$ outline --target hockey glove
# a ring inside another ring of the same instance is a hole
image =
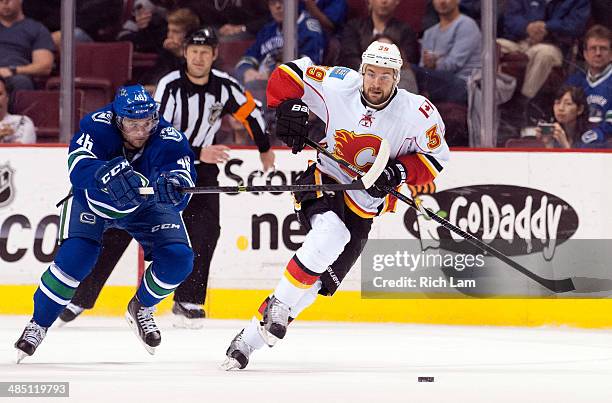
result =
[[[107,193],[112,201],[116,203],[119,207],[132,206],[137,206],[145,201],[144,197],[139,193],[139,187],[143,186],[141,179],[134,171],[128,161],[123,157],[117,157],[112,160],[107,162],[97,170],[94,176],[98,183],[99,189]]]
[[[309,109],[307,105],[299,99],[290,99],[281,103],[276,110],[276,136],[288,146],[292,148],[292,151],[295,155],[305,147],[305,141],[308,135],[308,125]]]
[[[181,188],[190,186],[190,183],[180,174],[173,172],[162,172],[156,180],[154,190],[156,203],[164,205],[170,205],[174,207],[180,205],[189,195],[181,192]]]
[[[385,169],[377,179],[372,187],[366,189],[366,192],[373,197],[378,198],[384,198],[388,193],[382,189],[387,188],[394,188],[406,180],[407,176],[407,171],[403,164],[397,160],[389,160]]]

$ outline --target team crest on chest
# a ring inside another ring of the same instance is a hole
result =
[[[371,134],[358,134],[352,131],[341,129],[336,131],[334,137],[335,141],[334,150],[335,155],[346,161],[362,170],[367,171],[376,158],[382,140],[378,136]],[[352,172],[340,164],[340,168],[352,177],[357,176]]]
[[[366,127],[371,127],[373,122],[374,117],[372,116],[373,112],[372,110],[367,110],[365,114],[364,114],[359,122],[359,125]]]
[[[208,121],[210,125],[213,125],[220,117],[222,112],[223,106],[224,105],[220,102],[215,102],[210,108],[209,112]]]

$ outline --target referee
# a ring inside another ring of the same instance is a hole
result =
[[[216,144],[216,137],[223,115],[230,114],[241,122],[257,145],[264,171],[274,167],[274,157],[266,131],[260,103],[233,78],[223,72],[211,68],[218,55],[218,38],[212,28],[206,27],[192,33],[186,40],[184,47],[185,67],[169,73],[159,80],[154,98],[160,105],[159,114],[187,136],[196,157],[195,166],[197,173],[196,186],[218,186],[218,164],[229,159],[228,146]],[[178,324],[183,327],[198,328],[202,326],[201,319],[205,317],[203,306],[205,300],[211,260],[220,234],[219,194],[203,194],[193,197],[182,215],[191,241],[194,254],[194,265],[192,273],[175,291],[172,311],[179,320]],[[85,309],[92,308],[99,293],[129,242],[129,236],[114,233],[115,239],[108,239],[110,244],[103,244],[103,253],[91,275],[80,284],[73,299],[59,318],[65,322],[71,321]]]

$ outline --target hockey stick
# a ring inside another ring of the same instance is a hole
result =
[[[296,192],[319,191],[334,191],[357,190],[362,190],[370,188],[386,167],[390,153],[390,147],[387,141],[383,139],[375,160],[369,171],[356,180],[348,184],[324,184],[286,185],[239,186],[216,186],[194,187],[186,187],[181,189],[182,193],[200,194],[213,193],[263,192]],[[151,187],[144,187],[139,189],[140,195],[153,195],[155,190]]]
[[[557,280],[544,278],[534,273],[496,249],[470,234],[462,230],[424,206],[418,206],[414,201],[403,194],[390,187],[386,187],[381,189],[409,205],[412,208],[422,213],[424,210],[429,217],[447,229],[459,235],[476,247],[483,251],[487,252],[501,260],[516,270],[538,283],[552,292],[559,293],[567,292],[576,290],[576,285],[574,281],[577,280],[586,288],[578,292],[595,292],[608,290],[611,288],[597,289],[593,287],[601,279],[580,278],[576,277]],[[321,153],[350,170],[358,175],[364,175],[365,173],[353,165],[339,158],[319,144],[309,139],[305,139],[307,144]]]
[[[339,191],[361,189],[366,189],[362,181],[358,180],[348,184],[295,185],[272,185],[250,186],[213,186],[185,187],[180,189],[181,193],[196,194],[226,193],[253,192],[296,192],[319,191]],[[139,189],[140,195],[153,195],[155,190],[151,187],[144,187]]]

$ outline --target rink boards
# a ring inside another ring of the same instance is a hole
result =
[[[448,210],[455,223],[468,227],[485,217],[486,200],[505,200],[504,209],[512,209],[535,225],[515,229],[510,235],[499,232],[492,236],[573,239],[612,239],[612,222],[608,210],[612,202],[612,191],[607,185],[607,173],[612,170],[612,153],[601,153],[498,151],[462,151],[453,152],[451,161],[433,188],[425,189],[424,201],[441,208],[445,200],[454,200]],[[59,219],[55,204],[69,191],[65,147],[39,147],[0,147],[0,313],[27,314],[32,310],[31,298],[41,273],[52,259]],[[249,318],[281,276],[285,265],[303,240],[303,233],[295,219],[291,197],[286,194],[242,194],[221,196],[221,236],[212,263],[207,310],[212,318]],[[461,299],[362,299],[360,292],[360,264],[359,260],[333,299],[320,298],[314,306],[303,314],[303,318],[317,320],[382,321],[459,324],[524,325],[561,324],[586,327],[606,327],[612,325],[611,302],[607,299],[541,299],[531,293],[528,298],[494,299],[465,298]],[[276,150],[278,172],[261,174],[257,151],[250,149],[236,149],[231,151],[231,159],[221,168],[220,185],[291,183],[314,154],[306,152],[296,156],[285,150]],[[139,260],[137,247],[133,244],[126,252],[103,292],[94,313],[113,315],[122,313],[137,283],[142,264]],[[385,239],[428,239],[436,229],[412,217],[400,203],[396,213],[385,215],[376,221],[370,238]],[[540,259],[546,252],[535,247],[527,258]],[[576,266],[577,273],[557,273],[561,275],[580,275],[583,268]],[[521,199],[519,190],[526,190],[531,196]],[[542,211],[543,220],[536,221],[537,211]],[[169,304],[167,300],[159,309],[167,311]]]

